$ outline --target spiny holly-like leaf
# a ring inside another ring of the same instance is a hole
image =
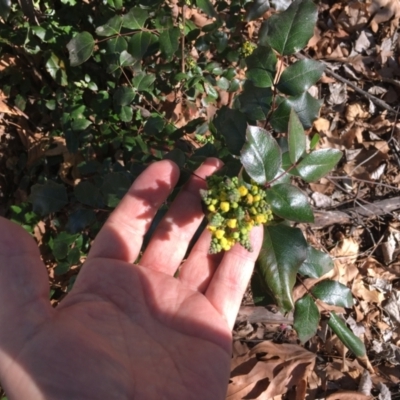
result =
[[[255,20],[263,15],[264,15],[265,12],[269,10],[270,6],[269,1],[267,0],[254,0],[247,10],[246,21],[248,22],[254,20]]]
[[[32,204],[34,212],[43,216],[47,215],[51,213],[59,211],[63,207],[67,204],[68,200],[67,192],[65,186],[62,184],[58,184],[53,181],[49,180],[42,184],[36,184],[32,186],[30,195],[29,200]]]
[[[165,56],[168,61],[179,48],[179,44],[180,30],[178,27],[172,27],[174,28],[167,29],[161,32],[159,36],[160,46],[160,50]]]
[[[281,166],[281,151],[278,144],[271,134],[271,133],[262,128],[255,126],[248,126],[246,133],[246,142],[242,149],[240,158],[244,168],[250,177],[260,185],[264,185],[275,177]]]
[[[317,180],[321,178],[331,171],[341,158],[342,156],[342,151],[335,149],[322,149],[311,152],[297,165],[297,170],[302,178],[308,182],[312,182]]]
[[[288,129],[288,143],[290,159],[292,163],[296,163],[300,159],[304,153],[306,149],[306,138],[304,130],[302,125],[298,117],[296,112],[292,109],[290,113]]]
[[[138,7],[132,7],[129,12],[122,17],[122,26],[129,29],[136,30],[143,28],[145,24],[145,22],[148,17],[148,11],[140,8]]]
[[[297,96],[292,96],[285,98],[277,96],[277,102],[278,106],[272,115],[270,123],[276,131],[282,132],[286,132],[289,120],[291,109],[295,110],[304,128],[310,128],[313,122],[318,116],[321,105],[321,101],[314,98],[307,91]]]
[[[353,306],[353,298],[351,292],[351,290],[344,285],[336,281],[330,280],[324,280],[316,285],[311,289],[311,293],[317,298],[328,304],[337,306],[341,307],[345,307],[349,308]]]
[[[364,343],[349,329],[345,323],[335,312],[330,312],[330,318],[328,322],[329,326],[332,330],[349,350],[353,352],[356,356],[361,358],[366,356],[366,349]]]
[[[93,52],[95,44],[94,38],[92,36],[89,32],[81,32],[74,37],[67,45],[67,48],[69,52],[69,57],[71,66],[77,66],[83,63],[89,59]]]
[[[273,186],[265,192],[268,202],[271,206],[271,208],[274,213],[282,218],[298,222],[314,222],[314,216],[306,195],[298,188],[290,184],[282,183]]]
[[[318,278],[324,275],[330,271],[333,267],[333,261],[329,254],[323,252],[316,249],[309,245],[307,249],[307,258],[301,266],[299,272],[301,275],[306,276],[313,278]]]
[[[259,88],[254,85],[250,80],[247,80],[244,85],[243,90],[236,100],[236,107],[242,112],[246,114],[249,119],[254,121],[261,120],[265,120],[270,110],[272,98],[272,92],[271,88]],[[288,122],[288,118],[287,120],[285,130],[286,130]]]
[[[119,34],[120,31],[122,26],[122,17],[117,15],[110,19],[103,25],[96,28],[96,33],[98,36],[102,36],[106,37],[114,35]]]
[[[297,333],[299,339],[301,343],[305,343],[315,335],[317,331],[319,323],[320,315],[318,308],[315,303],[314,299],[308,294],[307,294],[295,303],[294,318],[294,322],[293,326]]]
[[[218,134],[221,134],[224,138],[227,146],[230,152],[235,155],[239,155],[242,148],[245,142],[247,123],[245,115],[239,111],[231,109],[226,106],[222,106],[218,112],[213,122]]]
[[[157,36],[152,33],[145,31],[139,32],[133,35],[130,39],[128,45],[128,51],[136,60],[140,60],[147,54],[145,53],[151,52],[153,47],[158,40]]]
[[[301,60],[294,63],[284,70],[277,85],[278,90],[288,95],[296,96],[306,91],[319,80],[325,68],[323,63],[314,60],[310,60]]]
[[[265,283],[269,287],[273,294],[279,307],[288,313],[293,307],[292,291],[295,283],[297,273],[300,266],[305,260],[307,244],[300,229],[280,224],[273,226],[264,226],[264,238],[261,251],[257,261],[257,268]]]
[[[272,86],[275,75],[277,59],[271,48],[268,46],[259,46],[251,55],[246,58],[246,62],[247,68],[246,77],[253,82],[254,86],[263,88],[264,87],[270,87]]]
[[[264,22],[259,34],[261,44],[267,43],[281,55],[287,55],[292,54],[304,48],[307,43],[312,36],[315,24],[317,20],[317,8],[312,0],[294,0],[292,4],[282,13],[272,15],[269,19]]]

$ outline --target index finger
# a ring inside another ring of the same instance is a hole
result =
[[[137,259],[142,245],[144,235],[148,230],[157,211],[168,196],[176,184],[179,176],[179,170],[176,164],[168,160],[163,160],[150,165],[135,181],[120,203],[110,216],[97,236],[88,255],[88,260],[99,257],[116,259],[132,263]]]

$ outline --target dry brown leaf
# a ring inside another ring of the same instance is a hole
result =
[[[330,123],[327,119],[321,117],[314,121],[313,125],[314,129],[318,132],[325,132],[329,131]]]
[[[356,120],[362,119],[366,119],[369,117],[369,113],[363,109],[363,108],[359,103],[355,103],[347,106],[345,114],[345,117],[348,123],[352,122]]]
[[[350,391],[341,391],[330,395],[325,399],[328,400],[369,400],[373,399],[373,396],[368,396],[358,392]]]
[[[352,292],[355,297],[360,298],[366,301],[378,304],[379,305],[381,304],[385,297],[384,293],[380,292],[376,290],[369,290],[365,283],[364,284],[363,279],[361,275],[358,275],[354,281],[352,287]]]
[[[231,382],[228,387],[227,399],[232,400],[237,400],[245,398],[263,400],[268,400],[276,396],[286,393],[290,388],[295,386],[301,389],[297,394],[296,400],[303,400],[305,395],[305,390],[308,376],[313,369],[315,361],[315,354],[309,352],[298,345],[282,344],[277,344],[266,341],[259,344],[247,353],[241,354],[246,350],[242,346],[233,350],[237,355],[233,357],[232,364]]]

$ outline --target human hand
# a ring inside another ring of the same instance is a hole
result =
[[[178,278],[173,277],[185,255],[189,242],[203,218],[199,189],[206,187],[203,179],[222,165],[217,159],[208,159],[193,175],[177,197],[154,233],[138,264],[133,264],[138,257],[144,236],[157,210],[166,199],[178,180],[179,172],[176,165],[166,160],[152,164],[139,176],[97,236],[72,290],[55,310],[48,301],[49,290],[46,270],[40,260],[36,243],[22,228],[0,217],[0,381],[10,399],[91,399],[123,399],[147,400],[163,399],[186,400],[225,399],[231,356],[231,332],[242,297],[252,273],[262,240],[262,227],[255,227],[252,232],[252,254],[237,244],[224,255],[208,255],[210,233],[205,229],[182,266]]]

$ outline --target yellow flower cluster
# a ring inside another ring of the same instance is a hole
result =
[[[268,223],[273,217],[270,207],[265,199],[265,192],[263,188],[254,183],[247,187],[245,184],[240,184],[237,177],[231,178],[213,175],[207,178],[208,190],[202,191],[202,195],[203,201],[206,207],[206,214],[208,221],[207,229],[212,233],[212,238],[209,252],[212,254],[222,251],[228,251],[234,244],[239,243],[248,250],[252,251],[249,234],[253,226]]]
[[[241,50],[244,57],[247,57],[251,55],[256,48],[257,46],[253,43],[249,41],[245,41],[242,46]]]

